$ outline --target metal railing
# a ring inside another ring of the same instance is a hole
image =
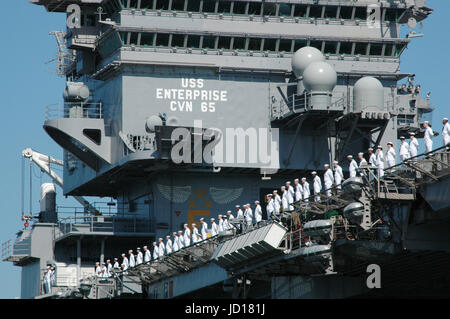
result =
[[[89,215],[81,215],[79,216],[72,216],[60,219],[55,227],[54,238],[57,239],[70,234],[114,233],[154,233],[154,223],[147,219],[132,217],[95,216]]]
[[[64,118],[75,118],[98,119],[103,119],[103,106],[101,102],[97,103],[93,103],[87,102],[88,103],[74,102],[67,102],[65,103],[58,103],[45,106],[45,120],[57,119]]]
[[[2,260],[6,260],[11,257],[29,256],[31,253],[31,238],[30,236],[23,239],[18,238],[16,239],[11,239],[6,241],[2,243]]]
[[[13,247],[13,242],[12,240],[8,240],[2,243],[2,253],[1,257],[3,261],[12,255]]]

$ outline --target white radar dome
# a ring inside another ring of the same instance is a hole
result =
[[[337,74],[333,67],[329,64],[325,62],[312,62],[306,69],[303,74],[303,79],[304,85],[306,90],[312,92],[332,92],[337,82]]]
[[[353,98],[354,112],[359,112],[367,108],[375,108],[380,110],[384,109],[384,89],[382,83],[376,78],[366,76],[368,77],[363,77],[356,82],[353,89]]]
[[[325,58],[321,51],[316,48],[312,47],[303,47],[295,52],[292,58],[291,62],[292,66],[292,70],[297,78],[301,77],[306,69],[311,63],[318,62],[324,62]]]

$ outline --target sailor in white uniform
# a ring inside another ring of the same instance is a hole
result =
[[[224,221],[221,214],[219,214],[218,217],[218,232],[219,234],[224,231]]]
[[[208,230],[208,226],[206,222],[205,223],[204,218],[202,218],[200,219],[201,227],[201,232],[202,240],[206,240],[208,237],[207,238]]]
[[[162,258],[164,256],[165,252],[165,245],[162,238],[159,238],[158,253],[159,258]]]
[[[144,262],[146,263],[150,261],[151,259],[151,255],[150,251],[147,246],[145,246],[143,247],[144,251]]]
[[[341,185],[344,179],[342,168],[338,163],[338,161],[333,161],[334,171],[334,178],[336,186],[337,189],[341,189],[342,186]]]
[[[401,143],[400,146],[400,150],[399,152],[400,158],[402,162],[408,159],[409,159],[410,155],[409,148],[409,144],[405,141],[405,137],[401,136],[400,139]]]
[[[191,238],[191,231],[188,226],[188,224],[184,224],[184,230],[183,241],[184,247],[190,246]],[[180,247],[179,247],[180,249],[182,248]]]
[[[428,121],[424,121],[423,125],[425,129],[424,139],[426,147],[426,151],[427,153],[432,151],[433,147],[433,143],[432,139],[434,135],[433,131]]]
[[[449,143],[450,145],[450,125],[448,122],[448,118],[443,118],[442,123],[443,125],[442,134],[444,146],[447,146]]]
[[[278,195],[278,191],[276,190],[274,190],[273,193],[274,205],[275,213],[277,216],[280,212],[280,210],[282,203],[282,201],[280,195]]]
[[[360,161],[359,164],[359,168],[363,167],[368,165],[368,164],[365,158],[364,157],[364,153],[360,152],[359,154],[358,152],[358,157]]]
[[[419,144],[418,140],[415,137],[415,133],[410,133],[410,141],[409,148],[410,156],[413,157],[417,156],[418,152]]]
[[[126,267],[124,267],[125,269],[125,270],[129,268],[129,263],[128,259],[125,254],[124,252],[122,255],[122,265]]]
[[[267,194],[266,197],[267,204],[266,207],[267,219],[269,220],[273,219],[274,212],[275,210],[273,196],[272,194]]]
[[[106,264],[105,262],[102,262],[101,273],[100,277],[102,278],[106,278],[108,277],[107,273],[107,269]]]
[[[223,225],[224,231],[231,230],[232,228],[232,227],[229,222],[227,216],[223,216],[222,219],[223,217]]]
[[[169,235],[167,235],[166,238],[165,250],[165,254],[167,255],[171,253],[172,253],[173,248],[172,245],[172,240],[171,240]]]
[[[96,277],[101,277],[101,269],[100,262],[96,262],[95,269],[95,273]],[[49,281],[50,282],[51,269],[49,265],[48,269]]]
[[[159,247],[158,247],[156,242],[153,242],[153,260],[157,260],[159,257]]]
[[[285,186],[283,186],[281,187],[282,197],[282,211],[285,212],[289,211],[288,192]]]
[[[180,230],[178,232],[178,249],[180,250],[185,247],[184,241],[184,237],[183,232],[184,231]]]
[[[388,142],[387,145],[386,160],[388,167],[392,167],[392,166],[396,165],[396,152],[394,148],[393,149],[393,144],[392,142]]]
[[[118,260],[118,258],[114,258],[114,262],[113,269],[116,271],[118,271],[120,267]]]
[[[320,193],[322,190],[322,186],[321,179],[317,176],[317,172],[315,171],[314,171],[311,173],[313,177],[313,187],[315,203],[320,201]]]
[[[143,260],[143,255],[140,248],[138,246],[137,250],[136,261],[136,265],[142,264]]]
[[[285,185],[286,186],[287,194],[288,198],[287,196],[289,207],[289,211],[293,211],[294,209],[293,205],[295,198],[295,191],[293,187],[291,186],[291,182],[289,181],[287,181]]]
[[[108,259],[106,263],[106,267],[107,269],[106,271],[107,277],[111,277],[112,276],[112,272],[113,266],[110,260]]]
[[[249,203],[248,202],[245,206],[245,210],[244,215],[247,227],[249,227],[253,225],[253,212]]]
[[[324,171],[325,169],[324,178],[324,182],[326,193],[326,194],[329,198],[331,195],[331,189],[333,185],[334,181],[333,173],[331,169],[329,168],[329,164],[324,164]]]
[[[132,250],[130,250],[128,251],[129,255],[129,267],[132,268],[134,267],[136,263],[135,262],[135,257]]]
[[[228,221],[234,219],[234,216],[230,210],[228,212],[227,210],[227,215]]]
[[[382,147],[380,146],[377,147],[376,156],[376,165],[379,171],[379,176],[382,177],[384,176],[384,157],[382,149]]]
[[[51,267],[49,266],[47,266],[47,268],[45,272],[44,273],[43,283],[44,285],[44,293],[47,294],[51,292]],[[97,269],[96,267],[95,273],[97,277]],[[96,265],[98,264],[100,263],[96,263]]]
[[[211,223],[211,237],[216,236],[218,233],[218,226],[215,222],[215,219],[213,218],[210,219]]]
[[[244,215],[242,209],[241,210],[240,205],[236,205],[236,214],[237,214],[236,218],[240,218],[244,217]]]
[[[349,174],[350,178],[355,177],[356,177],[358,169],[358,166],[355,160],[354,160],[352,155],[348,155],[347,158],[349,162]]]
[[[310,186],[308,182],[307,181],[306,177],[303,177],[302,180],[302,187],[303,191],[302,196],[305,202],[307,202],[309,201],[310,193]]]
[[[194,244],[198,242],[200,238],[199,238],[200,236],[197,228],[195,223],[193,223],[192,226],[193,231],[192,232],[192,241]]]
[[[262,209],[259,201],[255,201],[255,210],[254,212],[255,216],[255,220],[256,224],[257,224],[262,221]]]
[[[302,185],[297,177],[294,181],[295,191],[295,201],[298,201],[303,199],[303,189]]]
[[[373,148],[369,148],[368,150],[369,156],[369,164],[374,167],[377,167],[377,160],[376,156],[373,151]]]

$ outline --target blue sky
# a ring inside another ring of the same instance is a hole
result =
[[[1,174],[2,180],[0,184],[1,204],[0,242],[13,238],[16,232],[24,226],[20,219],[21,207],[21,152],[24,148],[29,147],[57,158],[62,158],[62,151],[46,134],[42,128],[45,105],[60,102],[64,86],[64,80],[46,70],[54,71],[54,64],[44,64],[56,56],[56,43],[48,33],[52,30],[61,30],[65,26],[65,15],[48,13],[41,7],[32,5],[26,0],[15,0],[2,3],[0,26],[0,76],[0,103],[4,115],[0,129],[2,140],[1,162],[5,165]],[[450,29],[450,20],[447,15],[450,10],[450,0],[428,0],[427,5],[436,11],[424,23],[425,38],[415,38],[403,54],[401,65],[401,72],[416,73],[416,83],[422,85],[422,92],[432,91],[431,98],[436,109],[433,114],[433,128],[441,132],[441,119],[445,116],[450,118],[450,111],[448,94],[450,70],[450,44],[447,33]],[[13,267],[11,263],[0,262],[0,298],[14,298],[20,296],[20,267]],[[44,182],[48,179],[35,168],[33,175],[33,200],[34,214],[38,209],[39,189],[40,181]],[[74,200],[65,200],[58,189],[58,204],[66,206],[75,206]],[[440,135],[435,141],[435,147],[443,145]],[[28,200],[25,206],[28,212]]]

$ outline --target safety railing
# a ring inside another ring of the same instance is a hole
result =
[[[8,240],[2,243],[2,255],[1,253],[2,260],[6,260],[7,258],[11,256],[13,249],[13,242],[12,240]]]
[[[72,216],[60,219],[56,225],[54,236],[55,240],[70,234],[85,234],[108,233],[114,234],[121,233],[128,233],[132,234],[141,233],[141,234],[154,232],[154,223],[147,219],[132,217],[95,216],[89,215],[85,215],[83,216]]]
[[[45,120],[57,119],[64,118],[75,118],[98,119],[103,119],[103,107],[102,103],[93,103],[69,102],[64,103],[58,103],[45,106]]]
[[[17,261],[23,257],[30,256],[31,252],[31,237],[24,238],[19,238],[8,240],[2,243],[2,260]]]

